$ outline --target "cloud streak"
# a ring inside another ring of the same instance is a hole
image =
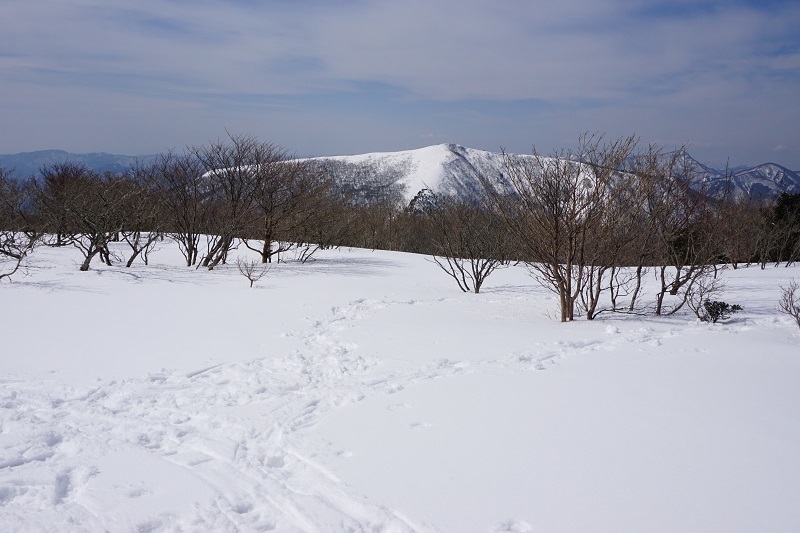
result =
[[[422,145],[428,132],[450,141],[491,149],[558,148],[585,130],[607,131],[611,136],[639,133],[644,141],[696,142],[704,157],[715,163],[729,157],[756,163],[776,154],[771,148],[783,144],[784,164],[800,169],[800,105],[800,40],[797,36],[800,9],[789,2],[570,0],[547,6],[504,0],[389,1],[375,0],[235,2],[168,0],[142,0],[138,2],[30,0],[0,7],[0,109],[8,119],[0,132],[0,152],[49,148],[135,152],[156,151],[215,138],[225,128],[248,131],[308,154],[400,149]]]

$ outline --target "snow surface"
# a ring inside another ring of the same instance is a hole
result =
[[[457,532],[800,531],[800,330],[776,309],[780,285],[800,276],[800,267],[727,270],[725,300],[745,308],[724,324],[704,324],[686,314],[670,318],[601,315],[595,322],[556,323],[554,298],[517,267],[499,271],[487,280],[483,295],[463,294],[434,264],[417,255],[344,249],[322,252],[312,264],[277,264],[252,290],[233,265],[207,271],[184,267],[176,248],[168,244],[152,255],[151,266],[105,267],[79,273],[74,249],[41,249],[33,256],[27,274],[1,286],[3,337],[0,377],[0,528],[4,531],[452,531]]]

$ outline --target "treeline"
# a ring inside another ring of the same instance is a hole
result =
[[[175,241],[186,259],[186,265],[212,269],[225,261],[234,247],[242,245],[259,253],[262,263],[272,262],[291,249],[297,250],[300,257],[307,260],[316,249],[347,244],[369,247],[398,249],[391,230],[393,213],[402,202],[404,191],[395,184],[403,170],[400,166],[382,168],[333,160],[302,160],[292,157],[286,150],[248,136],[232,136],[226,140],[189,148],[180,154],[170,152],[121,173],[98,173],[80,163],[65,162],[44,166],[37,176],[22,180],[13,178],[9,169],[0,169],[0,224],[4,230],[0,253],[11,266],[4,273],[8,277],[35,245],[74,246],[84,256],[79,270],[86,271],[95,259],[109,265],[120,261],[130,267],[138,258],[147,264],[149,253],[157,243],[167,238]],[[127,244],[129,251],[124,257],[116,257],[109,246],[113,241]]]
[[[156,243],[169,238],[177,243],[189,267],[214,269],[239,245],[255,251],[263,263],[277,261],[291,249],[304,261],[321,247],[348,246],[427,254],[465,290],[478,292],[488,275],[511,262],[523,262],[536,280],[559,296],[561,321],[607,312],[671,314],[686,305],[696,310],[720,287],[717,274],[721,265],[788,264],[800,258],[800,195],[783,195],[773,202],[710,197],[694,186],[695,170],[683,150],[667,153],[654,146],[640,148],[633,137],[607,142],[600,136],[583,135],[576,150],[526,156],[504,155],[504,172],[500,179],[482,181],[482,194],[467,198],[449,197],[422,190],[408,205],[401,178],[411,170],[401,165],[355,164],[340,160],[300,160],[279,147],[248,136],[237,136],[163,156],[122,173],[99,173],[77,163],[58,163],[41,168],[39,177],[13,180],[10,170],[0,169],[0,256],[5,266],[0,278],[11,276],[36,245],[73,246],[82,253],[81,271],[97,260],[107,264],[145,262]],[[642,302],[642,276],[654,274],[660,287],[654,301]],[[124,258],[112,254],[111,242],[125,243]]]

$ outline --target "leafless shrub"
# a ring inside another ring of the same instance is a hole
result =
[[[793,279],[791,279],[789,285],[786,287],[781,287],[782,292],[779,302],[779,309],[793,318],[800,328],[800,285]]]
[[[295,260],[300,263],[303,264],[311,260],[316,252],[323,248],[322,246],[316,244],[304,243],[298,243],[295,249]]]
[[[485,280],[496,270],[509,264],[510,247],[502,220],[499,216],[486,206],[476,205],[450,198],[439,198],[434,206],[418,216],[425,217],[429,223],[426,229],[430,234],[431,245],[433,250],[433,261],[454,280],[462,291],[478,293]]]
[[[708,274],[696,278],[692,284],[687,290],[686,304],[701,321],[708,321],[708,312],[705,306],[705,302],[714,301],[716,296],[722,293],[725,287],[721,279]]]
[[[238,256],[236,261],[238,272],[249,280],[251,289],[255,283],[260,279],[267,274],[269,267],[258,260],[254,259],[244,259]]]

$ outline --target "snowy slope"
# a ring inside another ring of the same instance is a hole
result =
[[[419,192],[424,189],[430,189],[438,193],[471,197],[481,194],[481,177],[486,176],[494,180],[502,173],[503,167],[502,154],[473,149],[454,144],[441,144],[413,150],[394,152],[372,153],[348,156],[337,156],[317,159],[332,159],[357,164],[373,165],[378,168],[387,167],[398,167],[404,170],[401,180],[407,202]]]
[[[404,182],[407,200],[411,200],[421,189],[429,188],[439,193],[470,198],[482,194],[481,177],[485,177],[494,182],[498,182],[504,172],[503,154],[468,148],[454,144],[441,144],[414,150],[331,157],[335,159],[355,163],[371,163],[379,167],[399,165],[405,170]],[[691,175],[696,189],[715,197],[721,197],[727,189],[734,198],[774,198],[784,192],[792,194],[800,193],[800,174],[772,162],[754,167],[740,167],[728,173],[704,165],[688,157],[692,165]],[[512,159],[528,157],[524,154],[511,154]]]
[[[699,174],[695,179],[697,188],[713,196],[720,197],[727,191],[736,198],[749,198],[756,199],[777,197],[782,193],[796,194],[800,193],[800,174],[775,163],[767,163],[753,167],[739,167],[726,172],[698,164]]]
[[[725,324],[702,324],[685,314],[669,318],[601,316],[597,321],[559,324],[552,317],[557,302],[517,267],[499,271],[487,281],[484,295],[464,294],[425,257],[410,254],[329,249],[311,264],[281,263],[252,289],[232,265],[206,271],[183,267],[177,250],[168,244],[151,256],[151,266],[105,267],[78,273],[76,253],[68,249],[37,250],[26,275],[1,286],[0,322],[7,333],[0,355],[0,519],[4,531],[319,531],[406,531],[791,532],[800,526],[800,424],[800,329],[775,310],[780,285],[800,276],[799,267],[728,270],[726,299],[746,309]]]

